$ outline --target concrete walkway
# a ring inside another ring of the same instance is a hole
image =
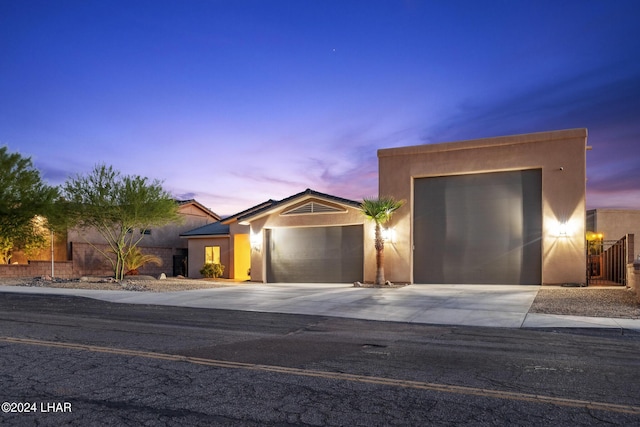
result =
[[[535,314],[527,313],[540,287],[534,286],[483,285],[416,285],[392,289],[355,288],[347,284],[244,284],[236,286],[209,289],[174,292],[157,292],[111,291],[34,287],[0,286],[0,292],[80,296],[119,303],[164,305],[171,306],[330,316],[360,319],[432,324],[522,328],[568,327],[575,328],[616,328],[640,330],[640,319],[623,319]]]

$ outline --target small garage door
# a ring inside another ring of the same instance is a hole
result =
[[[267,248],[267,281],[271,283],[279,282],[292,283],[349,283],[363,280],[363,225],[349,226],[290,228],[278,228],[266,230]]]
[[[542,221],[541,170],[528,170],[415,179],[414,187],[414,282],[421,283],[464,284],[541,284],[541,247]]]

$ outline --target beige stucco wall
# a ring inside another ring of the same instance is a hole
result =
[[[284,211],[316,199],[323,204],[332,204],[331,201],[310,197],[297,200],[293,203],[280,206],[275,210],[264,216],[258,217],[250,221],[251,232],[253,241],[260,241],[259,245],[252,245],[251,256],[251,281],[266,282],[265,234],[264,229],[283,227],[343,226],[365,224],[365,219],[360,210],[356,208],[339,204],[335,205],[346,211],[337,213],[320,213],[296,215],[280,215]],[[373,244],[373,228],[367,224],[364,228],[364,255],[363,280],[373,280],[375,273],[375,254]]]
[[[385,250],[385,272],[389,280],[399,282],[413,282],[413,237],[412,233],[413,187],[414,179],[419,178],[478,173],[533,169],[542,169],[542,211],[543,220],[542,243],[542,284],[585,283],[585,208],[586,152],[587,129],[568,130],[509,136],[430,145],[425,145],[378,150],[380,196],[390,196],[408,201],[393,217],[391,224],[396,230],[396,243]],[[562,222],[568,225],[569,237],[557,237],[557,225]]]
[[[587,211],[587,221],[588,225],[592,225],[588,231],[603,233],[605,240],[617,240],[628,234],[634,234],[635,240],[633,259],[637,259],[640,254],[640,210],[602,209],[596,209]]]
[[[635,293],[637,302],[640,303],[640,266],[637,262],[633,264],[627,264],[627,287],[631,289]]]
[[[220,246],[220,263],[225,266],[223,278],[229,278],[230,266],[231,255],[230,246],[230,240],[229,236],[220,236],[222,237],[192,238],[188,238],[188,276],[191,278],[202,278],[200,271],[204,265],[205,261],[205,246]]]
[[[155,227],[150,230],[150,234],[144,236],[139,246],[174,248],[187,248],[187,241],[179,237],[181,233],[218,221],[210,214],[205,212],[196,206],[189,204],[179,206],[180,221],[160,227]],[[68,232],[68,242],[87,242],[100,244],[105,242],[101,235],[95,230],[90,229],[86,230],[73,229]],[[133,232],[139,233],[139,229]]]

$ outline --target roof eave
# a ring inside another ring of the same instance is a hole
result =
[[[332,203],[357,208],[361,205],[359,202],[343,198],[322,193],[309,189],[291,196],[262,209],[259,209],[246,215],[238,217],[237,221],[241,225],[250,225],[250,222],[270,214],[277,209],[280,210],[305,200],[314,198],[326,201]]]

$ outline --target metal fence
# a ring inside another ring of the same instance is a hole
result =
[[[626,277],[627,271],[626,266],[628,258],[627,249],[627,236],[617,240],[593,240],[587,242],[587,285],[626,285],[627,282]]]

